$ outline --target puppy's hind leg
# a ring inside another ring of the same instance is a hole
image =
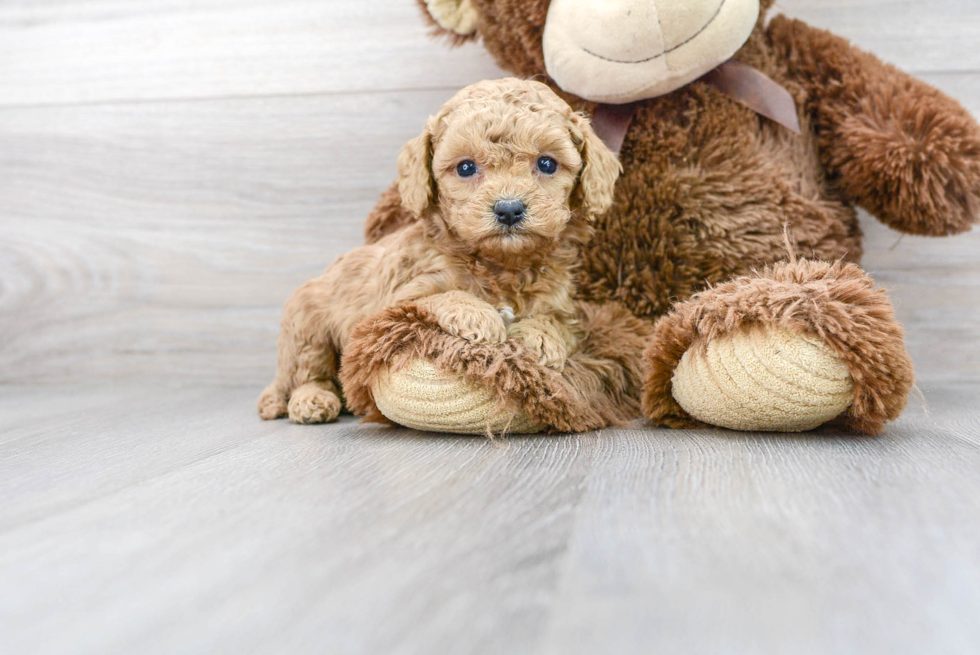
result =
[[[269,384],[260,396],[257,402],[257,406],[260,417],[264,420],[271,420],[281,418],[287,416],[287,405],[288,397],[286,393],[282,391],[277,380]]]
[[[270,420],[287,416],[294,422],[304,424],[324,423],[336,419],[342,408],[341,394],[335,382],[337,354],[333,348],[325,344],[308,345],[297,358],[289,348],[283,348],[281,343],[279,368],[276,379],[262,392],[257,403],[261,419]],[[288,334],[283,334],[281,341],[289,339]]]
[[[339,362],[338,349],[324,327],[328,322],[322,311],[318,311],[321,279],[317,279],[301,287],[286,304],[278,346],[278,361],[276,379],[262,392],[256,404],[262,419],[269,420],[288,416],[296,423],[318,423],[332,421],[338,416],[342,406],[339,390],[335,383]]]
[[[300,338],[300,332],[295,329],[295,321],[290,320],[290,306],[288,302],[278,342],[278,360],[276,377],[260,395],[257,401],[257,407],[260,417],[264,420],[271,420],[286,417],[288,413],[288,402],[292,391],[307,380],[296,380],[302,374],[300,364],[301,353],[309,350]]]

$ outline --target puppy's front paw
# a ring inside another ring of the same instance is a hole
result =
[[[450,334],[478,344],[492,343],[502,344],[507,339],[507,329],[498,311],[491,305],[469,294],[462,292],[449,292],[428,298],[426,304],[435,316],[436,320],[441,328]]]
[[[530,319],[514,323],[509,330],[509,336],[519,339],[528,349],[537,354],[539,365],[554,369],[560,372],[564,370],[568,354],[568,348],[565,342],[557,332],[549,326],[540,324],[536,321]]]
[[[499,344],[504,342],[507,337],[507,329],[498,312],[487,303],[486,308],[466,307],[447,308],[437,314],[439,325],[446,331],[454,335],[477,344],[490,343]]]

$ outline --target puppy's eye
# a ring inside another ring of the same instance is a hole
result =
[[[459,163],[456,168],[456,171],[459,177],[465,178],[470,177],[477,173],[478,169],[476,164],[470,160],[466,160]]]
[[[556,173],[558,169],[558,163],[553,158],[546,156],[541,156],[537,161],[537,169],[542,173],[548,175],[552,175]]]

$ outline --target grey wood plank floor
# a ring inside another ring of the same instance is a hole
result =
[[[980,493],[980,418],[975,410],[980,383],[938,382],[923,387],[928,413],[917,403],[880,438],[654,430],[639,422],[629,428],[555,437],[462,438],[358,424],[349,416],[330,426],[299,426],[253,418],[251,387],[19,387],[0,395],[0,639],[4,653],[789,653],[976,653],[980,648]]]

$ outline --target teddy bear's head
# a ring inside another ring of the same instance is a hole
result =
[[[478,37],[503,68],[521,77],[546,74],[564,91],[595,102],[624,103],[665,94],[695,80],[733,56],[749,37],[773,0],[418,0],[439,29],[461,41]]]

